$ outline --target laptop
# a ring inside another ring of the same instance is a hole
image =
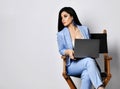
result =
[[[75,39],[74,51],[74,55],[75,59],[80,58],[88,57],[97,58],[99,57],[99,39]]]

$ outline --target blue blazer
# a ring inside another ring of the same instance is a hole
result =
[[[71,38],[69,30],[67,27],[64,27],[62,31],[61,29],[61,31],[57,33],[57,40],[59,51],[59,52],[61,55],[65,55],[65,50],[68,49],[73,49],[72,39]],[[87,27],[85,26],[81,26],[77,25],[78,28],[84,37],[85,39],[89,39],[89,31]],[[69,59],[71,58],[67,57],[67,66],[70,65],[71,60]]]

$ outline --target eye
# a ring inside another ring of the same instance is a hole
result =
[[[64,15],[64,17],[67,17],[67,15]]]

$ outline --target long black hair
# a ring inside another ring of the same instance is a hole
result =
[[[64,25],[62,23],[61,13],[64,11],[68,13],[72,16],[73,16],[74,23],[81,26],[82,24],[80,22],[74,9],[70,7],[64,7],[59,11],[58,22],[58,32],[62,30],[64,27]]]

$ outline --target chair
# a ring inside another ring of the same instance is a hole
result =
[[[90,35],[91,39],[100,39],[100,52],[99,53],[103,55],[104,61],[104,72],[100,72],[101,74],[102,80],[105,88],[106,86],[110,80],[112,76],[110,72],[110,60],[112,60],[112,57],[108,56],[108,52],[107,41],[107,31],[105,30],[103,30],[103,33],[91,33]],[[77,89],[72,79],[71,80],[71,76],[68,76],[66,72],[66,56],[61,56],[61,57],[63,60],[63,73],[62,74],[64,78],[68,84],[70,88],[71,89]]]

